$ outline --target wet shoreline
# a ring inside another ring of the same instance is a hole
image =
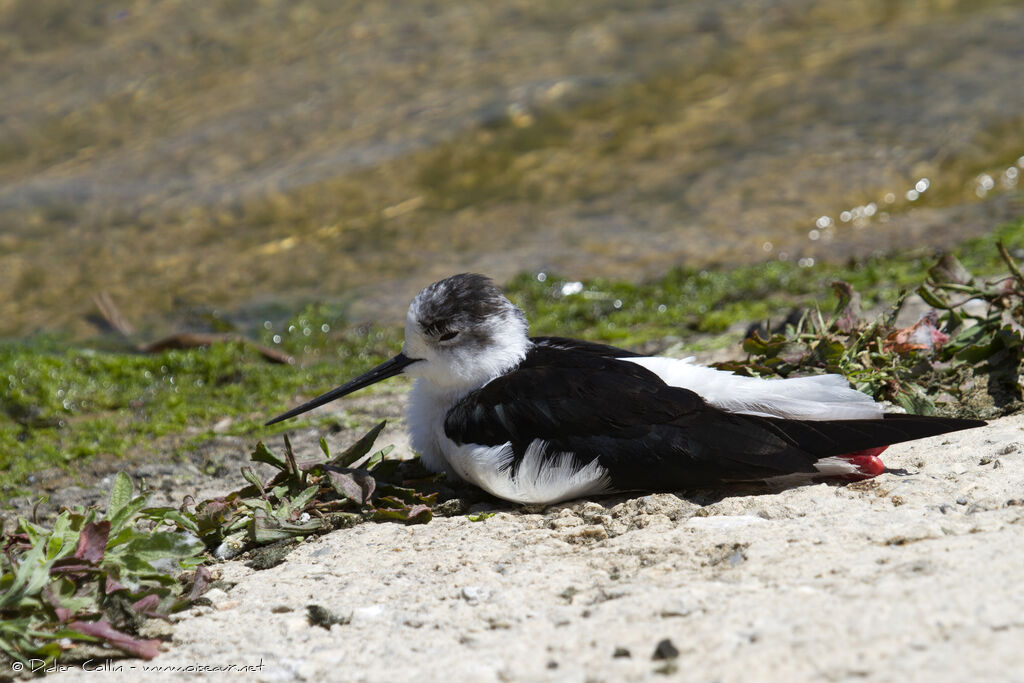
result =
[[[483,271],[502,281],[526,270],[642,281],[678,265],[699,267],[782,259],[806,265],[910,247],[948,246],[1021,215],[1019,175],[1024,165],[1024,80],[1019,69],[1024,7],[996,2],[891,7],[886,3],[741,0],[670,5],[608,1],[592,7],[442,3],[430,9],[387,4],[356,8],[272,2],[234,14],[217,5],[193,17],[184,3],[143,4],[115,15],[71,15],[91,26],[32,45],[13,15],[0,16],[0,31],[13,35],[11,67],[0,69],[5,131],[0,137],[0,287],[11,294],[0,305],[0,336],[23,336],[44,330],[89,337],[93,296],[107,290],[139,325],[159,330],[195,310],[219,309],[258,317],[316,300],[350,305],[353,318],[394,316],[424,283],[463,270]]]

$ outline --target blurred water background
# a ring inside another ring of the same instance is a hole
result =
[[[104,290],[143,328],[166,328],[185,311],[205,308],[256,321],[314,299],[353,305],[351,316],[399,319],[409,297],[427,282],[465,269],[488,273],[500,281],[522,271],[643,279],[671,268],[782,259],[804,266],[897,248],[950,245],[1021,214],[1024,161],[1024,3],[977,0],[694,0],[494,1],[174,0],[0,0],[0,337],[49,331],[89,336],[93,296]]]

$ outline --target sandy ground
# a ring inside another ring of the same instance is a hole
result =
[[[481,522],[462,517],[436,519],[427,525],[365,524],[307,541],[276,567],[258,572],[237,560],[217,567],[229,587],[210,591],[211,604],[182,615],[163,654],[153,661],[121,660],[116,671],[57,673],[51,680],[145,676],[145,680],[546,681],[690,680],[705,681],[877,680],[882,681],[1024,681],[1024,415],[999,420],[984,428],[892,447],[884,460],[893,471],[870,481],[842,486],[820,484],[785,490],[692,497],[664,494],[579,501],[535,511],[506,506]],[[324,628],[307,620],[307,606],[320,605],[348,622]],[[654,659],[660,641],[669,639],[678,657]],[[236,667],[235,671],[192,673],[176,667]]]

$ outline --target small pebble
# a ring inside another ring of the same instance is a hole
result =
[[[956,499],[956,503],[959,505],[966,505],[968,501],[966,497],[961,496]]]
[[[631,653],[627,648],[621,647],[616,647],[613,653],[613,658],[631,658]]]
[[[658,643],[652,656],[652,660],[658,660],[673,659],[679,656],[679,652],[670,639],[665,638]]]

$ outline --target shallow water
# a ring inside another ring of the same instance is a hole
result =
[[[88,335],[95,293],[108,290],[128,317],[144,327],[167,328],[183,310],[212,307],[259,312],[310,298],[358,302],[353,315],[395,317],[414,292],[429,280],[470,268],[504,279],[522,270],[643,278],[680,263],[691,265],[785,258],[805,265],[890,248],[949,245],[1022,213],[1019,187],[1024,165],[1024,6],[1019,2],[764,0],[657,2],[371,3],[284,2],[232,3],[141,2],[97,9],[56,2],[42,8],[21,0],[0,12],[0,290],[0,335],[19,335],[53,329]]]

